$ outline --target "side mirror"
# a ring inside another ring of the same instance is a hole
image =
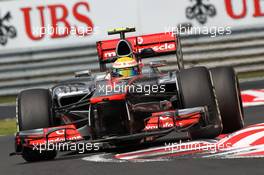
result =
[[[156,52],[151,48],[145,48],[147,49],[143,49],[138,55],[140,58],[144,58],[151,57],[156,55]]]
[[[149,63],[150,67],[157,68],[158,67],[162,67],[167,65],[167,61],[165,60],[162,60],[158,61],[153,61]]]
[[[89,70],[85,70],[83,71],[75,72],[75,76],[76,78],[85,77],[90,77],[91,75],[91,71]]]

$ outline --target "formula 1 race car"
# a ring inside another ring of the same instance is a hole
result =
[[[56,149],[39,152],[37,148],[45,145],[59,143],[73,144],[86,143],[97,144],[97,146],[110,148],[168,139],[207,139],[214,138],[223,133],[230,133],[242,128],[244,124],[243,111],[238,80],[232,67],[222,67],[210,69],[203,67],[184,68],[180,37],[173,33],[162,33],[125,38],[125,33],[134,32],[136,28],[121,28],[109,31],[108,35],[120,34],[120,39],[109,40],[97,42],[97,47],[101,73],[92,74],[88,71],[77,72],[74,79],[64,81],[49,89],[31,89],[20,92],[17,99],[17,109],[18,131],[15,138],[15,152],[11,155],[22,155],[25,160],[30,162],[34,161],[49,160],[56,157]],[[166,61],[156,59],[176,54],[176,58],[172,60],[177,64],[174,71],[162,72],[158,69],[166,65]],[[155,60],[148,63],[149,59]],[[185,136],[179,137],[179,133]],[[114,65],[109,68],[110,63]]]

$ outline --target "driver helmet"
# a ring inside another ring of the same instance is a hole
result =
[[[134,59],[130,57],[121,57],[116,60],[113,65],[113,71],[114,75],[116,75],[122,77],[129,77],[139,75],[139,69],[138,62]]]

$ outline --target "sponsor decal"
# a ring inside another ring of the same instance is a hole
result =
[[[185,11],[186,15],[187,18],[192,20],[193,19],[197,20],[200,24],[205,24],[207,22],[208,18],[208,17],[212,17],[216,16],[217,11],[216,10],[215,6],[211,4],[207,4],[203,2],[205,0],[192,0],[190,1],[195,1],[195,4],[192,6],[187,7],[186,12]]]
[[[151,46],[147,47],[147,48],[151,48],[156,52],[160,53],[162,52],[166,52],[175,51],[175,47],[176,47],[175,43],[166,43],[162,44],[154,44]],[[104,58],[109,58],[114,57],[116,56],[116,52],[115,51],[111,51],[109,52],[105,52],[104,54]],[[140,48],[139,50],[138,48],[138,52],[140,52],[144,49],[146,48]]]
[[[9,24],[9,22],[12,18],[11,14],[12,13],[8,12],[3,16],[0,16],[0,43],[3,47],[4,46],[8,43],[8,39],[12,39],[16,37],[17,36],[17,32],[16,28],[13,25]]]
[[[154,117],[150,118],[148,122],[147,123],[147,124],[144,129],[145,131],[158,129],[159,128],[170,128],[176,125],[176,123],[174,123],[174,121],[172,117],[161,116],[159,117]]]
[[[155,44],[150,47],[147,47],[153,49],[154,51],[159,53],[162,52],[166,52],[175,51],[175,43],[167,43],[163,44]],[[111,51],[109,52],[105,52],[104,54],[104,58],[109,58],[114,57],[116,56],[116,52],[115,51]],[[147,49],[146,48],[142,48],[137,50],[139,51],[137,52],[141,52],[143,49]]]
[[[20,9],[24,18],[25,30],[27,35],[30,40],[36,41],[44,39],[44,37],[48,37],[45,35],[50,35],[49,37],[52,39],[65,38],[69,36],[73,33],[78,36],[87,36],[93,34],[94,25],[91,19],[87,15],[87,11],[89,14],[90,8],[88,2],[78,2],[73,5],[72,9],[65,5],[60,3],[53,3],[53,4],[37,6],[36,8],[28,7],[24,7]],[[36,14],[39,19],[41,26],[36,27],[36,24],[32,21],[33,14]],[[75,24],[78,22],[86,26],[87,30],[80,31],[79,27]],[[48,24],[44,17],[47,16],[47,12],[50,16],[52,21]],[[73,17],[74,21],[69,18],[70,13]],[[62,13],[60,16],[58,14],[59,12]],[[82,11],[80,9],[86,9]]]
[[[0,49],[9,51],[10,50],[24,48],[51,47],[55,46],[66,47],[69,45],[92,44],[96,41],[105,39],[107,35],[108,26],[116,27],[120,26],[135,25],[139,34],[144,33],[156,33],[164,31],[164,27],[170,26],[173,27],[178,24],[191,22],[193,24],[191,32],[201,29],[201,34],[209,33],[215,37],[215,27],[217,27],[217,33],[224,33],[223,30],[230,32],[230,28],[234,28],[246,26],[253,26],[262,22],[264,15],[264,0],[217,0],[196,0],[182,1],[179,5],[178,1],[171,1],[170,3],[158,2],[152,3],[153,8],[149,8],[141,13],[133,13],[140,9],[146,9],[150,5],[146,2],[140,3],[136,3],[136,1],[129,1],[127,5],[132,8],[126,9],[122,9],[105,14],[105,5],[110,9],[114,9],[120,4],[119,0],[114,0],[105,2],[95,1],[90,1],[68,0],[67,3],[62,0],[49,0],[38,2],[34,0],[21,0],[19,1],[1,1],[1,7],[5,7],[5,12],[1,11],[0,20]],[[160,20],[158,24],[150,20],[146,20],[147,15],[153,19],[167,19],[165,20]],[[138,37],[138,44],[144,44],[146,39],[143,37]],[[16,38],[16,44],[7,44],[11,41],[12,37]],[[121,12],[126,20],[120,18],[116,18]],[[160,5],[164,6],[159,13],[154,9],[159,9]],[[111,51],[107,57],[112,57],[116,55]],[[158,50],[165,49],[165,46],[161,47],[156,48]],[[11,13],[13,18],[8,18]],[[16,37],[16,31],[20,34]],[[168,48],[174,46],[169,44]],[[175,7],[182,10],[175,10]],[[163,12],[162,9],[169,9]]]
[[[264,5],[262,0],[254,0],[250,1],[244,0],[236,1],[238,0],[225,0],[226,11],[229,17],[236,20],[243,19],[250,15],[255,18],[262,17],[264,17],[264,13],[263,6]],[[250,6],[249,3],[253,3],[253,8],[252,10],[250,9],[249,11]],[[239,6],[242,6],[242,10],[238,10],[235,8]],[[253,14],[249,14],[249,12],[253,12]]]

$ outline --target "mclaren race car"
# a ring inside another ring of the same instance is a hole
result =
[[[126,32],[134,32],[136,28],[122,28],[109,31],[108,35],[120,34],[120,38],[116,39],[96,42],[101,73],[92,74],[89,70],[76,73],[75,78],[61,82],[49,89],[31,89],[20,92],[17,98],[17,115],[18,131],[15,138],[15,152],[11,155],[21,155],[28,162],[54,159],[58,149],[47,149],[39,151],[41,147],[53,144],[63,143],[69,145],[84,143],[95,145],[96,148],[117,148],[121,146],[129,147],[132,143],[137,145],[147,142],[151,143],[158,140],[193,139],[207,139],[214,138],[223,133],[229,133],[241,129],[244,124],[244,120],[238,80],[232,67],[222,67],[210,69],[203,67],[184,68],[180,37],[173,33],[162,33],[132,37],[125,37]],[[158,60],[172,55],[176,57],[170,62]],[[167,67],[173,67],[173,71],[159,71]],[[178,66],[171,66],[173,62]]]

